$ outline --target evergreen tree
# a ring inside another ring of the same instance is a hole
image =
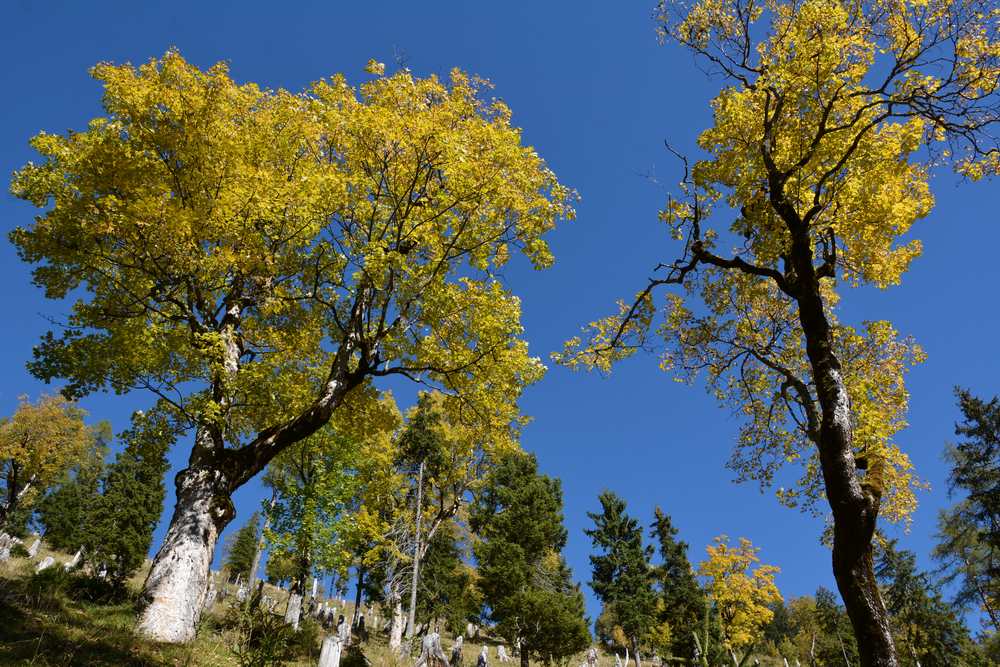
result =
[[[822,587],[817,590],[815,601],[815,621],[818,632],[815,638],[815,652],[816,664],[821,665],[858,664],[859,659],[857,645],[846,610],[840,605],[836,593]]]
[[[68,471],[62,483],[50,491],[40,502],[38,508],[38,520],[44,528],[46,541],[51,547],[69,552],[75,551],[84,543],[94,505],[101,493],[101,482],[105,472],[105,461],[109,449],[108,444],[111,439],[111,425],[105,421],[91,428],[92,440],[85,455]]]
[[[943,512],[939,519],[939,542],[933,555],[942,563],[946,583],[958,582],[955,602],[963,607],[972,606],[986,612],[994,631],[1000,630],[1000,611],[997,607],[1000,596],[1000,396],[987,402],[972,395],[967,390],[955,389],[964,420],[956,426],[956,434],[963,440],[946,448],[945,457],[951,465],[949,480],[950,492],[963,495],[955,506]]]
[[[667,622],[672,631],[671,654],[677,657],[692,658],[695,646],[692,632],[701,626],[705,612],[705,599],[687,556],[688,543],[676,539],[677,530],[672,524],[670,517],[657,507],[649,536],[657,542],[661,563],[651,570],[661,601],[660,623]]]
[[[102,484],[102,494],[95,501],[88,516],[85,544],[85,552],[88,562],[99,567],[103,565],[112,581],[123,582],[141,566],[151,546],[153,532],[162,512],[165,493],[164,476],[169,466],[165,454],[175,439],[176,433],[165,416],[155,412],[148,414],[138,412],[133,415],[132,427],[121,435],[125,445],[105,474]]]
[[[977,664],[980,658],[966,628],[950,606],[945,603],[938,587],[927,574],[917,570],[915,553],[907,551],[897,551],[895,541],[889,541],[881,551],[876,567],[876,573],[883,587],[886,604],[892,620],[895,638],[903,665],[920,663],[924,667],[937,665],[955,667]]]
[[[458,528],[453,520],[448,520],[440,525],[428,547],[421,565],[420,592],[418,596],[417,616],[422,622],[442,618],[453,634],[464,634],[466,624],[478,615],[481,601],[474,591],[474,573],[462,560],[462,551],[458,536]]]
[[[510,644],[521,642],[521,664],[525,667],[532,656],[545,661],[562,660],[586,648],[590,638],[585,618],[582,592],[572,581],[570,571],[561,554],[568,536],[563,525],[561,483],[537,472],[536,458],[528,453],[505,457],[490,474],[470,513],[470,528],[482,539],[473,547],[478,564],[478,585],[483,595],[488,616],[496,625],[496,632]]]
[[[650,564],[653,548],[643,544],[642,529],[637,521],[627,515],[625,501],[612,492],[606,490],[598,497],[602,507],[601,513],[587,513],[595,527],[584,531],[591,539],[599,554],[590,556],[592,567],[591,587],[604,605],[612,605],[615,617],[633,655],[639,658],[641,649],[656,625],[657,606],[652,586],[653,576]]]
[[[226,556],[225,567],[231,580],[241,575],[245,580],[249,575],[258,544],[260,516],[258,512],[254,512],[245,525],[229,536],[226,542]]]

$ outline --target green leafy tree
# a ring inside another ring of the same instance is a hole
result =
[[[658,507],[654,511],[654,520],[650,529],[650,536],[657,544],[661,562],[651,570],[660,603],[659,623],[667,623],[672,631],[671,651],[672,655],[689,659],[693,657],[695,646],[692,634],[701,625],[705,612],[706,601],[687,556],[688,543],[676,539],[678,531],[673,525],[669,516]]]
[[[233,579],[240,575],[245,581],[249,575],[258,544],[260,528],[260,516],[258,512],[254,512],[245,524],[232,534],[226,541],[226,551],[225,568],[228,572],[228,578]]]
[[[956,434],[963,440],[946,448],[945,457],[950,465],[949,484],[951,494],[961,494],[958,503],[940,514],[938,542],[933,555],[941,562],[946,584],[957,583],[955,602],[963,608],[974,607],[985,613],[994,632],[1000,631],[1000,397],[985,401],[962,389],[955,389],[963,416],[963,422],[956,425]]]
[[[38,521],[44,528],[46,541],[51,547],[65,551],[74,551],[82,546],[94,506],[101,493],[101,483],[104,476],[111,437],[111,425],[107,422],[102,422],[92,428],[92,440],[83,458],[73,466],[59,485],[47,493],[37,506]]]
[[[515,252],[541,270],[554,262],[543,235],[571,213],[572,192],[559,183],[534,149],[524,145],[505,104],[481,96],[482,82],[455,69],[447,79],[415,77],[406,69],[390,74],[373,61],[367,82],[354,88],[339,74],[297,93],[233,81],[224,63],[202,71],[173,51],[139,66],[100,63],[91,72],[104,88],[102,114],[81,131],[38,135],[31,142],[42,158],[15,173],[11,190],[44,212],[10,234],[21,258],[37,265],[33,280],[53,299],[73,298],[67,327],[43,337],[30,368],[39,379],[66,379],[66,395],[141,389],[171,403],[178,426],[194,433],[187,467],[175,477],[177,505],[143,592],[139,632],[155,640],[184,643],[194,637],[217,538],[235,515],[230,496],[283,451],[317,431],[349,402],[378,401],[378,394],[363,387],[370,380],[395,375],[444,389],[481,423],[481,437],[509,441],[522,419],[516,402],[524,386],[540,379],[545,367],[529,354],[520,323],[520,303],[496,275]]]
[[[488,618],[496,624],[496,633],[511,644],[521,641],[521,665],[527,667],[531,656],[544,661],[560,661],[584,649],[590,638],[585,618],[582,592],[573,584],[570,571],[561,555],[567,536],[563,523],[561,486],[558,480],[539,474],[535,457],[530,454],[511,454],[500,461],[489,475],[470,512],[470,527],[479,540],[473,547],[478,566],[477,585],[482,593]]]
[[[102,483],[102,491],[89,512],[86,531],[85,552],[87,561],[97,568],[103,567],[112,581],[122,582],[133,574],[143,563],[150,549],[154,530],[161,516],[165,494],[164,476],[169,467],[167,452],[177,437],[171,421],[160,412],[154,411],[147,414],[138,412],[133,415],[131,427],[119,436],[125,447],[106,470]]]
[[[594,528],[585,530],[598,553],[590,556],[592,568],[591,588],[602,603],[612,607],[616,626],[620,628],[628,647],[638,662],[643,648],[648,645],[646,640],[655,628],[657,619],[657,606],[652,586],[653,574],[650,563],[654,548],[643,544],[643,531],[638,521],[626,515],[626,502],[611,491],[605,491],[599,497],[602,509],[600,513],[587,513],[588,517],[594,522]]]
[[[856,664],[858,658],[858,647],[852,631],[849,617],[834,592],[822,587],[816,591],[814,612],[816,627],[818,631],[814,656],[818,665]]]

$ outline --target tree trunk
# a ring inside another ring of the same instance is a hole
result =
[[[285,623],[291,625],[293,629],[297,631],[301,614],[303,598],[300,587],[293,587],[293,591],[290,594],[288,600],[284,618]]]
[[[265,534],[270,524],[271,513],[276,503],[277,490],[273,490],[270,502],[269,511],[265,513],[265,518],[261,534],[256,547],[248,579],[249,585],[255,585],[257,580],[257,575],[265,541]]]
[[[522,641],[519,647],[519,655],[520,667],[529,667],[529,651]]]
[[[392,652],[399,653],[402,647],[402,639],[404,627],[404,617],[401,599],[397,597],[392,604],[392,614],[390,630],[389,645]]]
[[[144,606],[137,629],[140,634],[155,641],[175,643],[187,642],[193,639],[204,604],[210,568],[219,535],[236,514],[229,496],[230,490],[222,473],[210,467],[190,467],[178,473],[175,482],[177,500],[169,528],[144,584],[141,602]]]
[[[816,438],[819,451],[827,498],[834,517],[833,571],[857,640],[862,667],[899,667],[890,630],[887,613],[876,585],[871,546],[881,499],[881,489],[867,481],[865,485],[859,480],[853,450],[853,434],[851,405],[841,364],[834,350],[832,330],[826,315],[807,227],[794,228],[791,255],[797,277],[796,298],[821,414]]]
[[[422,509],[422,494],[424,467],[423,460],[419,465],[416,504],[413,567],[411,584],[410,605],[408,611],[408,617],[406,633],[406,638],[410,639],[414,636],[415,622],[415,617],[419,579],[420,551]]]
[[[359,565],[357,568],[357,583],[353,614],[351,624],[352,628],[357,627],[361,614],[361,605],[365,571],[363,567]]]

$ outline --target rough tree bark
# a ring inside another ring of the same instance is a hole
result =
[[[791,293],[796,300],[820,410],[819,432],[816,436],[827,497],[834,519],[833,569],[836,581],[857,639],[862,667],[899,667],[885,607],[878,590],[873,567],[872,542],[881,501],[881,488],[859,481],[853,450],[853,432],[850,401],[841,364],[834,350],[832,328],[825,312],[820,289],[820,276],[814,263],[814,254],[807,224],[802,219],[791,219],[791,212],[783,215],[792,235],[791,260],[797,277]],[[780,203],[775,207],[780,213],[787,209]]]
[[[290,445],[307,437],[326,424],[347,393],[361,381],[366,372],[366,365],[349,372],[350,349],[345,346],[338,353],[323,391],[311,407],[292,420],[260,432],[255,439],[238,449],[227,449],[220,427],[214,424],[200,425],[197,429],[188,467],[175,477],[176,504],[167,533],[147,576],[140,599],[142,609],[137,626],[139,634],[156,641],[182,644],[193,639],[203,606],[211,563],[219,536],[235,515],[231,494],[264,468],[271,459]]]
[[[404,617],[401,599],[397,596],[392,605],[392,614],[390,630],[389,645],[391,650],[396,653],[400,652],[402,648],[402,641],[404,626]]]
[[[228,481],[221,471],[206,466],[188,468],[177,475],[175,482],[177,502],[167,533],[144,584],[143,597],[144,608],[137,629],[143,635],[161,642],[180,643],[192,640],[203,608],[210,568],[219,535],[236,514],[230,499]]]

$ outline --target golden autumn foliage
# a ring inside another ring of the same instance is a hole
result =
[[[299,93],[233,81],[223,63],[202,71],[173,51],[140,66],[100,64],[91,73],[104,86],[104,113],[79,132],[37,135],[31,142],[43,159],[16,172],[11,192],[45,210],[31,223],[10,234],[23,260],[37,264],[33,277],[50,298],[75,298],[66,333],[46,336],[31,370],[41,378],[68,377],[72,396],[106,388],[121,392],[145,388],[170,404],[183,423],[219,425],[230,446],[307,409],[316,399],[340,349],[346,350],[346,372],[356,378],[401,375],[428,382],[461,397],[491,438],[509,439],[510,426],[521,422],[515,402],[522,387],[539,379],[545,369],[521,338],[520,303],[494,275],[519,250],[536,269],[554,261],[543,236],[560,219],[572,218],[572,192],[562,186],[533,149],[523,145],[505,104],[482,96],[488,84],[454,69],[448,80],[417,78],[404,69],[387,75],[383,64],[370,62],[368,82],[352,87],[341,74],[318,81]]]
[[[41,396],[35,404],[23,396],[17,411],[8,419],[0,421],[0,479],[3,495],[0,499],[0,529],[4,528],[9,515],[19,507],[27,507],[61,475],[84,456],[93,436],[83,421],[84,411],[59,396]]]
[[[699,564],[698,574],[706,579],[708,595],[714,604],[721,620],[724,645],[729,649],[749,648],[760,638],[763,630],[773,616],[770,606],[783,600],[773,580],[780,568],[774,566],[759,564],[758,550],[747,538],[741,538],[738,547],[729,545],[727,536],[718,536],[713,544],[706,547],[708,558]]]
[[[691,50],[728,82],[711,102],[714,123],[697,138],[705,157],[691,164],[684,157],[679,196],[670,198],[659,217],[682,250],[632,301],[621,301],[615,314],[592,323],[555,358],[564,364],[608,371],[615,361],[653,345],[661,349],[661,366],[685,382],[704,376],[713,395],[745,420],[730,464],[740,477],[775,487],[783,504],[813,508],[824,492],[818,447],[823,411],[806,339],[827,345],[802,327],[802,303],[817,304],[830,325],[829,341],[849,397],[859,481],[880,504],[884,518],[905,523],[916,506],[915,490],[923,486],[896,437],[904,426],[908,397],[903,378],[910,367],[924,358],[921,348],[886,321],[866,321],[855,327],[838,321],[839,300],[852,287],[897,285],[922,248],[910,229],[934,207],[928,180],[935,166],[948,163],[970,178],[996,173],[998,150],[990,131],[1000,123],[998,80],[1000,76],[1000,8],[980,0],[873,0],[849,3],[836,0],[701,0],[695,3],[661,2],[658,17],[662,36]],[[788,463],[800,468],[798,482],[775,481]],[[657,303],[655,289],[672,283],[684,286]],[[811,263],[808,277],[797,262]]]

